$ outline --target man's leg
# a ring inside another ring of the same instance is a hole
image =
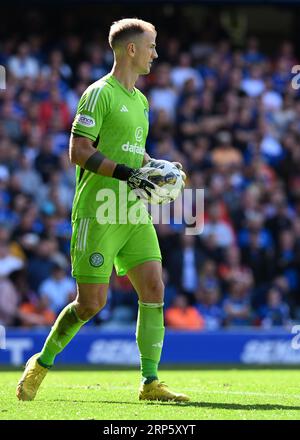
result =
[[[33,400],[42,381],[46,375],[49,368],[53,365],[56,355],[62,351],[65,347],[77,333],[84,323],[90,319],[100,311],[105,306],[107,297],[108,284],[77,284],[77,296],[74,302],[66,306],[62,311],[56,320],[46,340],[41,352],[30,358],[26,365],[25,370],[18,384],[16,393],[19,400]]]
[[[158,367],[161,355],[164,337],[164,324],[163,309],[164,287],[162,279],[162,271],[161,262],[157,261],[149,261],[139,265],[128,271],[128,276],[139,297],[139,307],[136,336],[138,346],[140,353],[143,382],[140,389],[139,396],[140,400],[163,400],[186,401],[190,399],[186,395],[177,393],[170,391],[166,385],[158,381]]]
[[[157,370],[161,355],[164,337],[163,299],[164,295],[164,287],[162,279],[162,274],[161,263],[158,261],[150,261],[139,265],[128,271],[128,276],[139,297],[139,306],[136,336],[141,358],[141,364],[142,376],[147,382],[158,378]]]

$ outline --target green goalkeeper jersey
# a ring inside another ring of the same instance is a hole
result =
[[[133,168],[138,168],[142,166],[149,125],[148,120],[148,112],[149,108],[147,98],[135,87],[131,93],[110,73],[89,86],[83,94],[79,102],[76,116],[72,125],[72,133],[78,135],[89,138],[94,142],[94,146],[106,157],[118,163],[124,164]],[[115,193],[117,208],[119,205],[119,180],[109,177],[102,176],[76,166],[76,188],[73,205],[72,216],[72,222],[79,218],[96,217],[96,213],[100,203],[99,191],[103,189],[111,189]]]

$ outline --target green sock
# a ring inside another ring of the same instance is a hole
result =
[[[146,383],[149,383],[158,377],[158,372],[157,372],[162,350],[164,335],[164,327],[163,304],[152,304],[139,302],[139,307],[137,323],[136,336],[137,343],[140,353],[141,367],[142,377],[146,379]]]
[[[43,366],[47,367],[51,367],[57,354],[61,352],[76,334],[85,322],[88,322],[78,318],[73,302],[64,308],[59,315],[56,320],[44,344],[41,354],[38,359],[39,363]]]

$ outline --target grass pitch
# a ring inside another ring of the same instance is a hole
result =
[[[21,372],[0,372],[0,419],[5,420],[79,419],[114,420],[205,420],[230,419],[234,420],[257,419],[300,419],[300,370],[270,370],[266,369],[246,370],[200,370],[161,371],[160,379],[165,381],[173,389],[190,395],[191,403],[173,403],[139,402],[137,398],[139,375],[137,371],[51,371],[45,379],[35,400],[31,402],[18,402],[15,396],[15,388]]]

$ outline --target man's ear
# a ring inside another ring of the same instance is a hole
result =
[[[127,52],[129,55],[130,56],[134,56],[136,51],[135,43],[131,42],[127,44]]]

